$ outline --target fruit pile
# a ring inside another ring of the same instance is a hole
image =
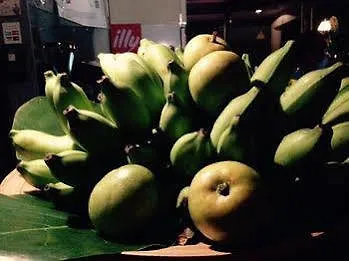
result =
[[[308,72],[298,79],[292,79],[298,59],[297,42],[289,41],[282,47],[265,58],[255,71],[251,65],[247,53],[240,56],[232,51],[226,42],[215,34],[210,35],[202,34],[191,39],[182,51],[143,38],[137,53],[100,53],[98,57],[104,76],[97,82],[100,89],[97,102],[92,101],[77,84],[73,83],[65,73],[45,72],[45,98],[53,110],[64,136],[31,129],[11,129],[10,136],[19,162],[17,169],[30,184],[43,190],[59,206],[88,217],[101,236],[123,239],[136,238],[150,227],[162,230],[172,222],[183,220],[206,239],[219,243],[247,244],[276,222],[282,209],[296,210],[289,199],[304,196],[295,184],[301,184],[309,191],[308,184],[319,184],[330,175],[347,172],[349,152],[349,75],[345,64],[338,62],[326,68]]]

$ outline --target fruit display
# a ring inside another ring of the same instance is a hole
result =
[[[115,240],[131,240],[148,237],[159,239],[166,237],[174,238],[186,228],[190,228],[198,239],[233,248],[268,242],[285,233],[285,227],[293,231],[303,231],[315,224],[325,227],[335,218],[338,199],[331,198],[331,208],[320,205],[325,197],[333,197],[337,194],[328,195],[344,186],[331,187],[330,180],[348,174],[349,140],[349,74],[346,63],[338,62],[328,67],[308,72],[298,79],[293,78],[297,57],[297,41],[289,40],[279,49],[269,54],[255,71],[247,54],[237,55],[218,34],[194,36],[183,49],[175,48],[143,38],[137,53],[100,53],[98,57],[104,76],[95,82],[101,93],[93,101],[86,95],[83,88],[70,80],[66,73],[45,72],[45,96],[35,97],[18,109],[9,135],[18,160],[17,169],[27,182],[45,192],[48,198],[61,208],[85,216],[100,237]],[[49,105],[51,117],[32,117],[37,128],[18,127],[20,122],[28,120],[28,111],[35,111],[39,101]],[[326,195],[318,195],[318,186],[327,191]]]

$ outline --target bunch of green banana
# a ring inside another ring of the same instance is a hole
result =
[[[218,143],[221,136],[226,129],[228,129],[231,122],[235,117],[245,114],[245,112],[249,111],[256,111],[257,107],[259,106],[259,102],[257,101],[258,97],[262,97],[260,93],[262,90],[256,87],[252,87],[249,91],[233,99],[229,103],[220,114],[214,123],[210,135],[213,146],[217,149]],[[253,113],[251,112],[250,114],[252,117]]]
[[[194,130],[193,118],[190,112],[184,108],[181,102],[177,97],[176,93],[173,92],[167,95],[166,103],[163,108],[161,114],[159,124],[159,128],[170,138],[171,142],[174,142],[181,137],[181,136]]]
[[[63,112],[68,122],[68,126],[69,130],[71,136],[75,141],[78,144],[90,154],[97,154],[106,151],[110,151],[113,149],[119,149],[122,147],[121,143],[121,139],[118,127],[112,122],[106,118],[97,113],[90,111],[77,109],[73,106],[68,106],[68,108]]]
[[[153,123],[158,122],[161,110],[165,102],[165,97],[163,93],[163,89],[161,80],[157,73],[138,55],[130,52],[115,54],[107,53],[102,53],[98,55],[103,72],[107,75],[113,85],[118,86],[122,86],[122,88],[129,88],[135,91],[135,92],[146,105],[149,110]]]
[[[333,100],[325,113],[322,118],[322,124],[328,125],[328,124],[332,125],[348,118],[349,114],[349,77],[342,79],[340,88],[337,94]]]
[[[148,45],[144,52],[140,54],[143,59],[155,70],[161,78],[163,83],[164,89],[164,95],[167,96],[171,92],[175,92],[182,103],[186,105],[191,103],[191,97],[187,81],[189,73],[186,71],[182,62],[171,48],[162,44],[157,43]]]
[[[56,154],[49,154],[44,160],[44,164],[46,164],[51,173],[57,180],[66,184],[74,187],[78,187],[88,183],[92,180],[90,176],[90,167],[88,154],[86,152],[73,150],[69,150]]]
[[[348,155],[349,149],[349,121],[339,123],[333,126],[332,127],[333,134],[331,140],[331,152],[330,157],[332,160],[341,161],[345,161]]]
[[[286,90],[284,92],[280,97],[280,103],[283,111],[297,127],[302,126],[308,126],[316,124],[320,121],[319,117],[321,117],[337,93],[339,86],[339,76],[343,68],[342,62],[338,62],[328,68],[312,71],[304,75]]]
[[[76,84],[70,81],[68,76],[65,72],[57,75],[55,75],[50,72],[46,72],[46,82],[45,91],[48,98],[52,102],[62,128],[66,134],[69,134],[66,118],[64,117],[63,112],[69,105],[72,105],[79,109],[94,111],[94,107],[92,101],[89,100],[83,89]]]
[[[207,165],[214,160],[216,154],[211,142],[209,134],[206,130],[202,129],[201,130],[185,134],[178,139],[173,146],[170,152],[170,158],[172,165],[188,184],[197,172],[203,167]]]
[[[99,98],[104,115],[109,119],[116,123],[123,136],[131,141],[140,137],[151,130],[152,124],[151,116],[147,107],[138,95],[131,89],[127,87],[113,85],[107,77],[103,77],[99,82],[101,85],[101,91]]]
[[[262,62],[258,67],[254,73],[251,78],[251,82],[252,86],[266,85],[268,90],[275,96],[278,97],[283,91],[287,85],[291,76],[295,62],[296,50],[296,45],[294,41],[288,40],[284,46],[268,55]]]
[[[231,119],[229,124],[227,128],[223,131],[219,138],[216,149],[218,156],[219,160],[227,160],[238,161],[249,165],[250,166],[255,167],[255,157],[254,153],[255,151],[254,136],[252,132],[248,131],[251,126],[250,122],[245,120],[246,114],[239,116],[235,116]]]
[[[45,157],[49,153],[58,153],[67,150],[78,149],[79,147],[69,135],[57,136],[42,132],[41,131],[25,129],[26,130],[10,130],[9,136],[15,149],[16,153],[17,159],[29,161],[27,160],[41,159]]]
[[[280,143],[275,153],[274,161],[277,165],[288,168],[296,167],[301,166],[306,166],[307,164],[316,165],[315,163],[323,163],[324,159],[327,157],[329,140],[330,140],[331,136],[327,130],[322,128],[322,127],[318,125],[313,128],[303,128],[293,132],[285,136]]]
[[[51,183],[55,183],[59,181],[56,177],[53,176],[50,170],[43,159],[34,159],[36,160],[24,161],[19,162],[16,168],[17,170],[28,183],[37,188],[42,189],[46,184]]]

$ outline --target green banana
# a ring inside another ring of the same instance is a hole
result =
[[[62,127],[66,134],[70,134],[67,125],[67,121],[63,114],[63,112],[70,104],[77,108],[92,111],[94,111],[94,107],[92,101],[89,100],[83,89],[76,84],[70,81],[68,76],[65,72],[57,75],[57,83],[53,91],[53,103],[56,110],[59,121]]]
[[[81,218],[88,217],[87,208],[88,198],[90,194],[90,190],[85,190],[80,188],[76,188],[63,183],[62,181],[57,183],[51,183],[47,184],[44,188],[44,193],[47,198],[54,204],[56,208],[61,210],[79,215],[79,227],[83,223]]]
[[[155,70],[161,78],[163,82],[164,88],[164,93],[165,97],[171,92],[175,92],[183,104],[189,104],[191,101],[191,96],[189,91],[188,82],[187,82],[189,74],[185,69],[183,64],[174,51],[169,47],[165,45],[161,44],[153,44],[149,45],[145,52],[141,55],[144,60]]]
[[[75,141],[78,144],[90,154],[96,154],[114,149],[121,149],[121,139],[119,130],[115,123],[102,116],[101,115],[91,111],[77,109],[73,106],[69,106],[64,112],[65,117],[67,118],[69,131],[72,137]]]
[[[58,83],[58,79],[54,72],[50,70],[45,72],[44,71],[45,85],[45,94],[53,108],[54,108],[53,99],[53,94],[56,87]]]
[[[192,116],[182,105],[180,101],[174,92],[168,94],[166,103],[163,108],[161,114],[159,124],[159,128],[169,137],[172,142],[174,142],[183,135],[192,131],[193,131],[194,127]]]
[[[189,73],[184,70],[180,65],[173,60],[169,61],[169,62],[167,67],[168,71],[163,77],[164,91],[166,97],[170,92],[175,92],[183,105],[184,106],[189,108],[193,106],[194,102],[192,98],[189,90],[188,81]]]
[[[349,153],[349,121],[346,121],[332,126],[333,134],[331,140],[331,157],[337,161],[341,161],[345,160]]]
[[[178,139],[173,146],[170,152],[170,160],[172,165],[183,178],[189,183],[196,173],[203,167],[207,165],[211,162],[215,156],[215,151],[213,147],[208,132],[203,129],[199,129],[201,130],[185,134]]]
[[[257,97],[260,96],[261,98],[261,89],[256,87],[252,87],[249,91],[233,99],[229,103],[220,114],[214,123],[210,135],[213,146],[217,148],[220,137],[224,131],[228,128],[231,121],[235,116],[243,115],[245,111],[253,107],[257,107],[258,102],[257,101]]]
[[[140,98],[147,106],[153,118],[153,122],[158,122],[161,110],[165,102],[165,98],[163,91],[161,79],[158,75],[141,57],[134,53],[128,52],[124,53],[115,54],[106,53],[102,53],[98,55],[101,65],[103,71],[114,85],[117,86],[127,87],[133,89]]]
[[[57,180],[66,184],[74,187],[78,187],[84,185],[89,182],[91,170],[90,168],[88,155],[86,152],[73,150],[69,150],[56,154],[48,154],[44,161],[51,173]]]
[[[136,94],[132,89],[114,86],[107,77],[103,77],[99,82],[101,85],[101,91],[99,98],[104,115],[111,120],[116,123],[124,137],[132,141],[133,139],[141,137],[152,129],[152,123],[150,114],[148,109],[142,100]]]
[[[341,85],[339,91],[340,92],[345,89],[349,88],[349,77],[346,77],[341,80]]]
[[[294,66],[296,53],[296,43],[292,40],[288,40],[284,46],[268,55],[262,62],[258,67],[254,73],[251,78],[251,86],[267,85],[271,93],[278,97],[283,91],[287,85],[289,81]]]
[[[44,160],[42,159],[35,159],[37,160],[23,161],[19,162],[17,166],[16,167],[17,170],[28,183],[37,188],[42,189],[46,184],[51,183],[55,183],[59,181],[52,175],[52,174],[50,170],[46,165]]]
[[[184,49],[182,47],[178,46],[177,46],[174,51],[175,51],[175,53],[181,62],[183,63],[183,61]]]
[[[243,54],[242,54],[241,58],[243,61],[245,65],[245,67],[249,77],[250,80],[254,72],[254,70],[252,66],[250,61],[249,54],[245,53]]]
[[[284,137],[280,143],[275,153],[274,161],[277,165],[289,168],[290,167],[299,166],[303,163],[310,160],[312,158],[316,158],[316,161],[320,161],[324,154],[319,152],[323,138],[322,138],[325,133],[319,125],[311,129],[307,128],[300,129],[289,134]]]
[[[143,56],[147,49],[150,45],[156,44],[155,42],[145,38],[144,38],[140,40],[140,45],[137,51],[137,54],[141,56]]]
[[[19,160],[29,160],[40,159],[44,158],[47,153],[58,153],[66,150],[77,149],[79,147],[69,135],[57,136],[35,130],[31,130],[12,130],[9,132],[9,136],[16,151],[16,155]]]
[[[238,161],[249,165],[254,167],[255,162],[253,154],[254,150],[253,135],[247,131],[251,125],[244,122],[244,115],[239,116],[234,116],[230,121],[229,125],[222,133],[219,138],[218,143],[216,148],[219,160],[229,160]]]
[[[177,209],[182,208],[187,208],[187,203],[188,195],[190,187],[191,186],[187,186],[183,188],[182,188],[179,193],[177,199],[176,203],[176,207]]]
[[[342,118],[348,118],[349,114],[349,77],[342,79],[340,90],[333,100],[325,113],[322,118],[322,124],[332,124],[341,121]],[[348,84],[346,84],[346,81],[348,81]]]
[[[317,124],[321,119],[322,116],[335,96],[338,90],[335,86],[339,86],[338,80],[339,80],[338,74],[340,74],[343,67],[343,63],[339,62],[330,67],[310,72],[304,75],[286,90],[280,97],[281,108],[287,117],[298,126],[307,126]]]

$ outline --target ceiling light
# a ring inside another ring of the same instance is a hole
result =
[[[262,13],[262,9],[257,9],[256,8],[255,13],[258,14]]]

